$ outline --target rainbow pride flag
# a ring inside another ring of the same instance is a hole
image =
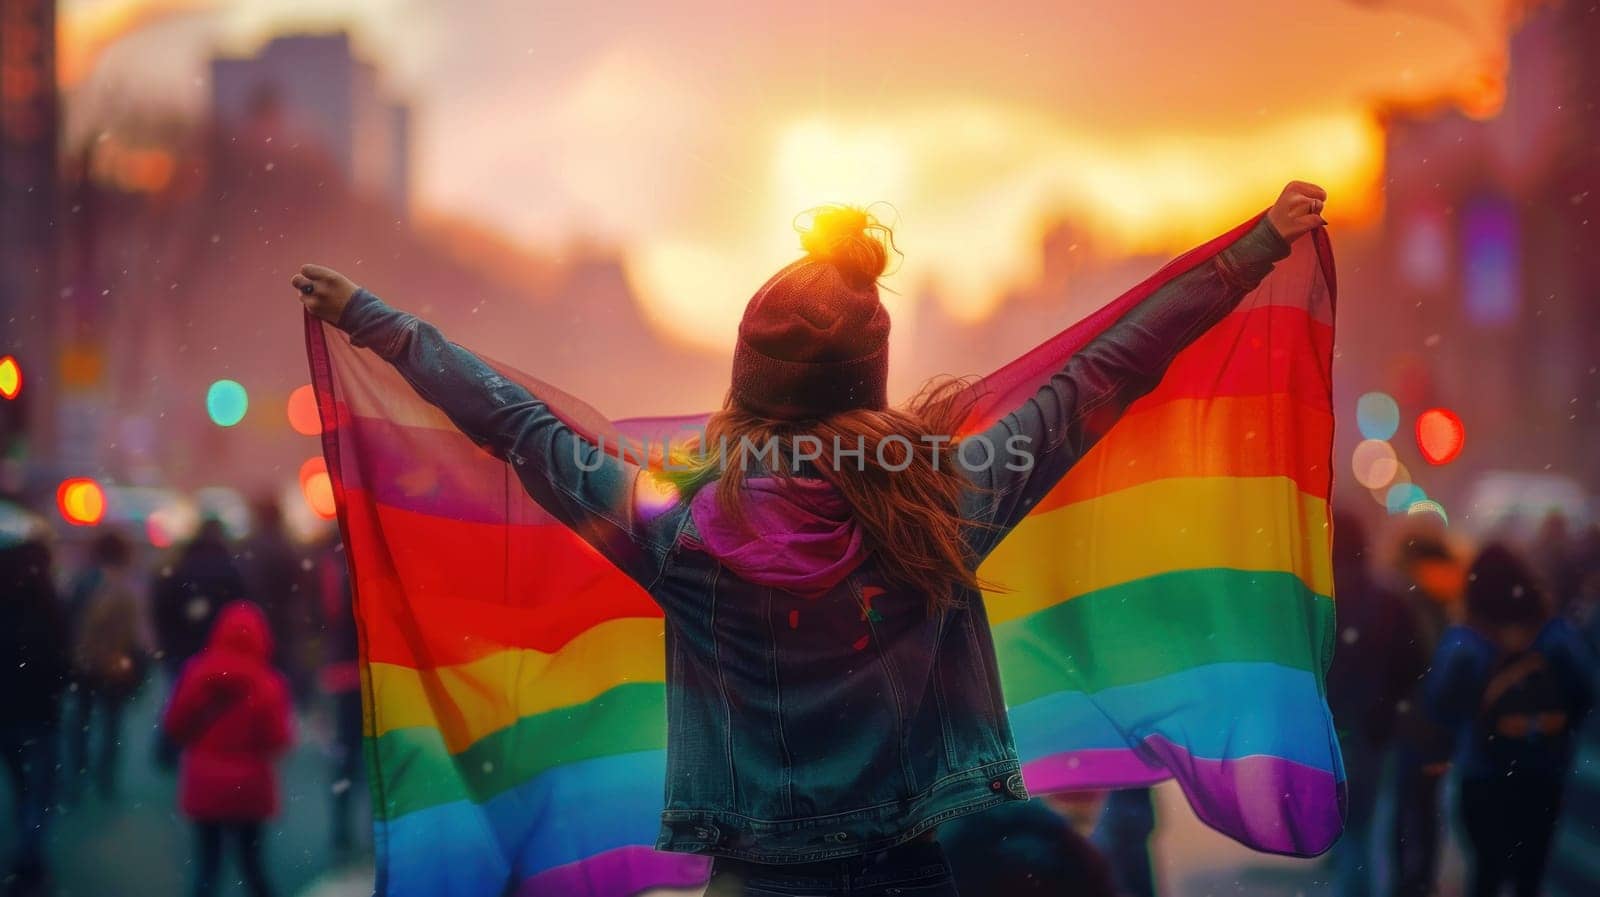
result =
[[[1307,237],[1239,307],[1179,355],[1158,388],[1135,404],[987,560],[980,575],[1007,588],[986,598],[1025,778],[1033,793],[1139,785],[1175,778],[1202,820],[1249,846],[1274,853],[1314,855],[1330,847],[1342,827],[1343,771],[1323,687],[1334,634],[1329,516],[1334,268],[1326,235]],[[377,893],[388,897],[516,894],[534,897],[625,897],[652,887],[694,887],[708,877],[706,858],[655,852],[665,767],[663,614],[644,591],[531,501],[507,467],[460,434],[377,355],[355,349],[340,331],[308,317],[307,344],[359,619],[368,765],[376,817]],[[1008,412],[1096,334],[1167,280],[1208,260],[1255,222],[1251,222],[1171,262],[1148,280],[979,383],[973,430]],[[612,446],[679,430],[695,417],[614,423],[561,391],[502,366],[579,432]]]

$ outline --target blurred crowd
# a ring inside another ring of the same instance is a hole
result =
[[[224,880],[240,880],[255,897],[276,893],[262,858],[263,828],[280,810],[276,762],[295,743],[298,718],[316,713],[332,733],[330,828],[337,853],[354,850],[362,820],[354,817],[351,785],[361,774],[361,714],[356,636],[343,553],[336,537],[305,546],[288,537],[276,503],[261,501],[247,538],[231,539],[219,519],[206,519],[190,541],[162,554],[103,524],[86,544],[59,545],[41,519],[18,506],[0,502],[0,656],[9,659],[0,668],[0,746],[12,791],[17,841],[4,882],[9,896],[53,893],[46,841],[54,821],[82,801],[118,802],[122,750],[148,745],[152,765],[174,776],[175,803],[193,828],[192,894],[213,895]],[[124,711],[145,689],[164,689],[159,726],[154,738],[125,730]],[[63,570],[58,554],[79,556],[74,570]],[[239,874],[223,879],[223,862],[231,857]]]
[[[1600,525],[1572,534],[1564,518],[1552,513],[1529,539],[1507,526],[1474,544],[1426,517],[1398,515],[1382,520],[1373,539],[1363,518],[1343,508],[1334,514],[1335,647],[1326,689],[1345,764],[1348,790],[1346,829],[1318,875],[1337,897],[1429,897],[1440,894],[1576,897],[1600,893],[1600,714],[1589,714],[1600,680]],[[964,896],[989,897],[1018,894],[1154,897],[1164,891],[1150,848],[1159,823],[1151,789],[1130,789],[1094,798],[1036,800],[1002,820],[986,813],[940,829]],[[1466,882],[1447,881],[1440,868],[1446,841],[1457,843],[1466,860]]]
[[[1338,640],[1327,688],[1349,781],[1348,826],[1332,857],[1340,897],[1376,894],[1417,897],[1438,892],[1441,841],[1451,835],[1467,857],[1467,895],[1600,894],[1600,876],[1589,858],[1600,836],[1600,770],[1574,758],[1600,749],[1600,730],[1588,713],[1596,694],[1596,655],[1600,640],[1600,530],[1592,526],[1575,538],[1560,515],[1549,515],[1532,539],[1492,538],[1473,549],[1452,543],[1442,530],[1401,532],[1386,562],[1377,562],[1360,520],[1347,513],[1336,513],[1333,546]]]
[[[301,545],[287,535],[275,504],[260,502],[247,538],[233,539],[218,520],[206,520],[189,542],[161,554],[106,526],[72,552],[54,541],[40,518],[0,502],[0,656],[16,660],[0,666],[0,738],[19,838],[6,882],[10,895],[50,893],[46,843],[53,820],[82,800],[118,801],[120,750],[148,745],[151,764],[176,772],[172,800],[193,828],[192,894],[215,894],[222,880],[239,881],[253,896],[275,893],[261,850],[263,830],[280,808],[275,762],[296,740],[297,721],[315,715],[331,735],[329,807],[334,852],[352,852],[365,825],[352,801],[362,772],[360,680],[348,577],[337,539]],[[1402,516],[1383,520],[1375,538],[1357,515],[1336,511],[1333,548],[1337,614],[1334,660],[1326,681],[1349,784],[1347,830],[1323,866],[1338,897],[1423,897],[1441,892],[1440,857],[1447,842],[1458,844],[1467,861],[1466,894],[1566,897],[1600,892],[1600,714],[1591,714],[1600,648],[1600,526],[1576,533],[1554,514],[1529,539],[1503,535],[1469,545],[1454,531]],[[1155,896],[1163,890],[1149,848],[1159,822],[1149,788],[1100,795],[1053,797],[952,822],[940,832],[965,895]],[[158,738],[124,732],[124,708],[147,689],[164,689]],[[56,555],[80,559],[66,571]]]

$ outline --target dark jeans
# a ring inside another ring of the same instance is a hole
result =
[[[1461,787],[1461,814],[1473,858],[1469,897],[1497,897],[1505,885],[1510,884],[1516,897],[1538,897],[1560,804],[1561,777],[1521,774],[1495,779],[1463,781]]]
[[[357,787],[364,777],[362,698],[359,690],[336,694],[333,699],[335,730],[333,773],[335,780],[333,784],[332,833],[334,847],[340,850],[349,849],[355,842],[355,830],[354,803]]]
[[[262,835],[260,822],[226,823],[200,822],[195,825],[197,853],[196,874],[192,893],[197,897],[208,897],[216,893],[222,858],[224,838],[231,839],[235,844],[241,878],[252,897],[268,897],[272,894],[261,860]]]
[[[1435,893],[1441,825],[1440,814],[1440,776],[1426,771],[1418,754],[1414,749],[1402,746],[1395,753],[1395,819],[1393,835],[1393,881],[1390,893],[1395,897],[1430,897]]]
[[[0,750],[12,786],[18,836],[15,870],[18,877],[31,878],[42,872],[44,857],[43,848],[46,825],[54,796],[57,735],[57,727],[50,723],[7,722],[0,730]]]
[[[180,753],[178,745],[170,738],[163,727],[158,727],[155,760],[158,768],[169,771],[176,769]],[[177,681],[188,658],[167,654],[162,658],[161,665],[165,675],[166,697],[164,703],[169,702],[176,687]]]
[[[711,878],[704,897],[917,897],[959,897],[949,867],[938,841],[918,840],[881,851],[842,859],[802,864],[771,865],[751,863],[719,857],[713,863]]]
[[[69,778],[66,786],[72,798],[80,791],[82,777],[92,774],[102,797],[113,797],[116,790],[119,749],[122,733],[122,716],[128,698],[103,694],[80,686],[74,698],[75,717],[68,726],[66,768]],[[89,744],[97,708],[99,717],[100,741],[91,766]]]
[[[1148,843],[1155,827],[1155,820],[1151,788],[1114,790],[1107,798],[1091,839],[1104,855],[1119,893],[1133,897],[1154,897],[1155,885]]]
[[[1374,824],[1383,778],[1385,750],[1363,738],[1353,735],[1341,740],[1341,750],[1346,772],[1347,808],[1344,831],[1340,839],[1334,846],[1331,858],[1337,897],[1372,897],[1379,892],[1375,886],[1375,866],[1377,857],[1373,848]]]

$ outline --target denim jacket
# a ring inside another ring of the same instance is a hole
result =
[[[740,579],[704,550],[686,502],[652,515],[634,501],[639,468],[587,442],[553,414],[545,403],[418,319],[361,290],[337,322],[357,345],[375,350],[473,440],[510,463],[533,498],[647,590],[664,611],[667,697],[667,775],[658,848],[772,863],[811,862],[879,850],[915,838],[952,817],[1027,797],[1006,709],[982,595],[962,594],[959,607],[934,615],[925,610],[925,596],[887,585],[871,555],[825,597],[808,600]],[[968,473],[973,485],[963,502],[972,557],[982,560],[1089,448],[1111,418],[1158,384],[1173,356],[1237,305],[1290,249],[1265,219],[1215,258],[1166,283],[1078,352],[1031,397],[983,434],[994,447],[1015,436],[1028,439],[1033,465],[996,463]]]

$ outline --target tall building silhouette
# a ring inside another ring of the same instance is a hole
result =
[[[56,288],[56,250],[58,238],[58,150],[60,115],[56,85],[56,12],[54,0],[7,0],[0,4],[0,356],[15,355],[23,366],[26,392],[0,409],[0,458],[20,448],[25,423],[24,405],[38,409],[42,388],[48,388],[47,366],[53,298]]]
[[[1600,255],[1590,249],[1600,202],[1600,20],[1593,4],[1567,2],[1534,9],[1511,38],[1504,107],[1492,118],[1477,120],[1452,109],[1396,110],[1387,115],[1387,198],[1379,253],[1381,274],[1368,314],[1346,307],[1340,328],[1362,345],[1356,368],[1367,380],[1361,388],[1399,390],[1402,408],[1412,414],[1425,405],[1455,405],[1467,420],[1470,452],[1453,469],[1436,472],[1445,482],[1496,467],[1545,469],[1576,475],[1592,492],[1600,489],[1600,430],[1596,338],[1600,333]]]
[[[387,97],[375,66],[354,56],[348,33],[281,36],[270,41],[251,57],[216,57],[211,64],[212,114],[216,123],[229,133],[257,129],[269,121],[273,138],[308,144],[324,151],[353,186],[370,195],[383,198],[403,217],[409,205],[410,151],[409,107]]]

